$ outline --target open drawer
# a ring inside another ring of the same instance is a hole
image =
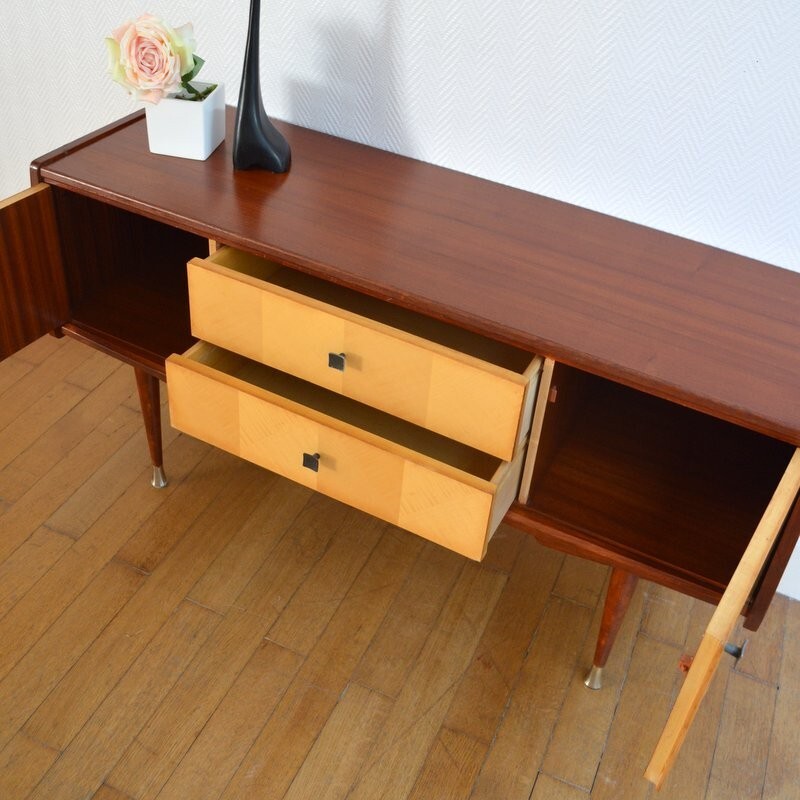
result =
[[[530,384],[538,374],[541,360],[524,351],[231,248],[224,247],[205,259],[193,259],[188,266],[192,332],[196,337],[301,378],[508,461],[512,459],[529,429],[535,387]]]
[[[511,504],[518,487],[523,451],[511,464],[291,376],[200,341],[183,356],[172,355],[167,361],[170,412],[173,427],[474,559],[482,559],[489,540]]]

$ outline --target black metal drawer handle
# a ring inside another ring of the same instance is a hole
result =
[[[320,454],[318,453],[311,454],[303,452],[302,466],[315,472],[319,472],[319,464]]]
[[[341,371],[344,371],[346,363],[346,357],[345,353],[335,353],[329,352],[328,357],[328,367]]]

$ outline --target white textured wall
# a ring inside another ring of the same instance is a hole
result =
[[[262,0],[262,84],[268,111],[275,116],[608,213],[800,271],[800,2],[788,0],[490,0]],[[0,197],[27,186],[27,163],[35,156],[130,111],[134,104],[106,77],[103,36],[122,21],[148,9],[177,25],[192,20],[206,65],[203,75],[225,81],[230,103],[236,100],[247,14],[247,0],[170,0],[143,4],[110,0],[77,0],[64,4],[0,0]],[[800,553],[791,565],[795,577],[781,589],[800,598]]]

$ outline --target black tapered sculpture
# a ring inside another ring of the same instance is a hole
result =
[[[260,0],[251,0],[248,34],[235,125],[233,147],[233,165],[236,170],[262,169],[277,173],[287,172],[291,162],[291,152],[288,142],[270,121],[264,109],[260,86],[259,55]]]

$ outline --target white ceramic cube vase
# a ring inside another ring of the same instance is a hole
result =
[[[225,137],[225,110],[224,87],[219,83],[214,91],[201,101],[193,101],[167,97],[156,104],[146,104],[146,120],[149,148],[152,153],[205,161]],[[193,85],[202,90],[207,85],[195,81]]]

